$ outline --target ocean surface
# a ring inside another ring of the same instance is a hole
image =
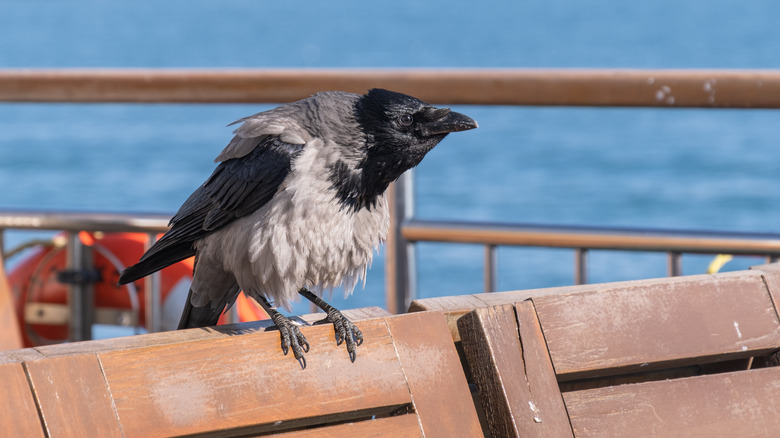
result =
[[[772,69],[780,67],[780,3],[769,0],[733,1],[656,0],[652,2],[597,1],[490,1],[486,2],[414,1],[373,2],[142,0],[132,2],[10,0],[0,1],[0,68],[97,67],[303,67],[470,67],[699,68]],[[777,110],[739,110],[540,108],[458,106],[453,108],[478,120],[480,129],[448,136],[415,171],[416,215],[433,219],[759,232],[780,232],[780,127]],[[230,121],[272,107],[261,105],[0,104],[0,209],[173,213],[214,169],[213,159],[231,138]],[[418,250],[418,297],[426,297],[482,292],[482,246],[420,244]],[[499,248],[499,290],[510,290],[567,285],[573,282],[573,251],[556,249]],[[594,251],[590,257],[590,282],[604,282],[663,276],[666,272],[666,255]],[[383,253],[378,254],[365,286],[344,303],[338,292],[332,302],[339,307],[384,306]],[[703,273],[712,257],[684,256],[685,274]],[[751,257],[727,264],[726,270],[744,269],[763,260]],[[30,233],[8,233],[5,243],[8,248],[34,236]]]

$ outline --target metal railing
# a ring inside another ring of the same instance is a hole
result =
[[[148,247],[156,240],[158,234],[167,230],[170,217],[165,215],[144,215],[136,214],[55,212],[11,211],[0,211],[0,248],[4,248],[5,231],[9,229],[18,230],[41,230],[61,231],[65,233],[66,255],[65,272],[69,272],[76,280],[68,282],[68,301],[67,306],[68,340],[83,340],[90,339],[97,312],[93,305],[94,292],[92,282],[88,281],[78,281],[78,278],[83,278],[90,269],[94,260],[91,247],[83,243],[79,236],[81,231],[102,232],[138,232],[148,234]],[[161,331],[161,291],[159,274],[155,273],[145,279],[145,313],[146,329],[150,332]],[[57,305],[38,305],[35,309],[39,314],[48,313]],[[123,319],[132,323],[136,318],[119,318],[120,315],[112,314],[107,320]],[[42,321],[46,319],[42,315],[37,315],[37,320]],[[26,311],[25,316],[31,312]]]
[[[256,103],[281,103],[299,99],[319,91],[334,89],[358,92],[374,87],[383,87],[411,94],[432,103],[445,104],[620,107],[780,108],[780,71],[688,70],[461,70],[449,69],[343,70],[0,70],[0,102]],[[387,308],[392,312],[403,312],[415,295],[414,243],[425,241],[475,243],[485,245],[485,290],[494,290],[496,281],[497,245],[572,248],[575,252],[575,283],[587,281],[587,253],[591,250],[660,251],[668,254],[670,276],[681,273],[681,253],[691,253],[759,255],[775,261],[780,255],[780,234],[711,233],[634,229],[539,226],[516,224],[438,222],[414,219],[411,176],[407,174],[391,187],[390,196],[393,213],[391,227],[385,247]],[[71,214],[0,212],[0,228],[59,229],[74,233],[82,230],[158,232],[164,230],[168,217],[91,214]],[[70,302],[78,302],[80,292],[73,289]],[[150,299],[159,304],[159,287]],[[147,318],[154,330],[156,315]],[[71,264],[79,257],[74,249]],[[79,239],[70,239],[75,246]]]

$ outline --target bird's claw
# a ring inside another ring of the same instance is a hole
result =
[[[280,314],[276,314],[272,319],[276,327],[280,332],[281,342],[281,348],[284,355],[287,355],[291,348],[294,356],[304,370],[306,367],[306,361],[303,353],[309,353],[310,345],[296,324],[292,323],[289,319]]]
[[[332,309],[327,312],[327,317],[313,324],[316,325],[331,323],[334,327],[335,336],[337,345],[340,345],[346,341],[347,350],[351,361],[354,362],[356,357],[356,348],[363,343],[363,335],[356,325],[347,318],[339,311],[335,309]]]

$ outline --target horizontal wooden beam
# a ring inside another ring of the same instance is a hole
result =
[[[780,108],[780,70],[615,70],[591,69],[274,69],[0,69],[0,102],[127,102],[150,103],[279,103],[297,100],[322,90],[342,90],[362,93],[369,88],[380,87],[408,93],[433,103],[446,104],[557,106],[677,107],[750,108]]]

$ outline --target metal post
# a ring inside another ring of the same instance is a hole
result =
[[[587,260],[588,250],[584,248],[576,248],[575,251],[575,284],[579,285],[586,284],[588,280],[587,277]]]
[[[387,310],[395,314],[405,312],[416,295],[415,278],[416,280],[414,252],[413,244],[404,239],[401,230],[405,220],[412,217],[414,201],[413,196],[413,179],[412,172],[408,171],[392,184],[388,191],[388,201],[390,205],[390,227],[385,247],[386,301]]]
[[[682,275],[682,254],[679,252],[668,252],[668,276],[673,277]]]
[[[92,339],[92,327],[94,320],[94,291],[92,283],[85,273],[92,268],[92,256],[91,249],[87,246],[83,245],[77,232],[68,232],[67,237],[66,270],[73,274],[68,284],[69,330],[68,340],[73,341],[80,341]]]
[[[498,263],[497,262],[497,245],[485,245],[484,248],[485,251],[484,256],[484,292],[493,292],[497,290]]]
[[[161,281],[159,272],[155,272],[144,279],[145,295],[145,318],[147,331],[152,333],[161,331]],[[157,238],[157,233],[148,233],[146,249],[148,250],[153,245]]]

